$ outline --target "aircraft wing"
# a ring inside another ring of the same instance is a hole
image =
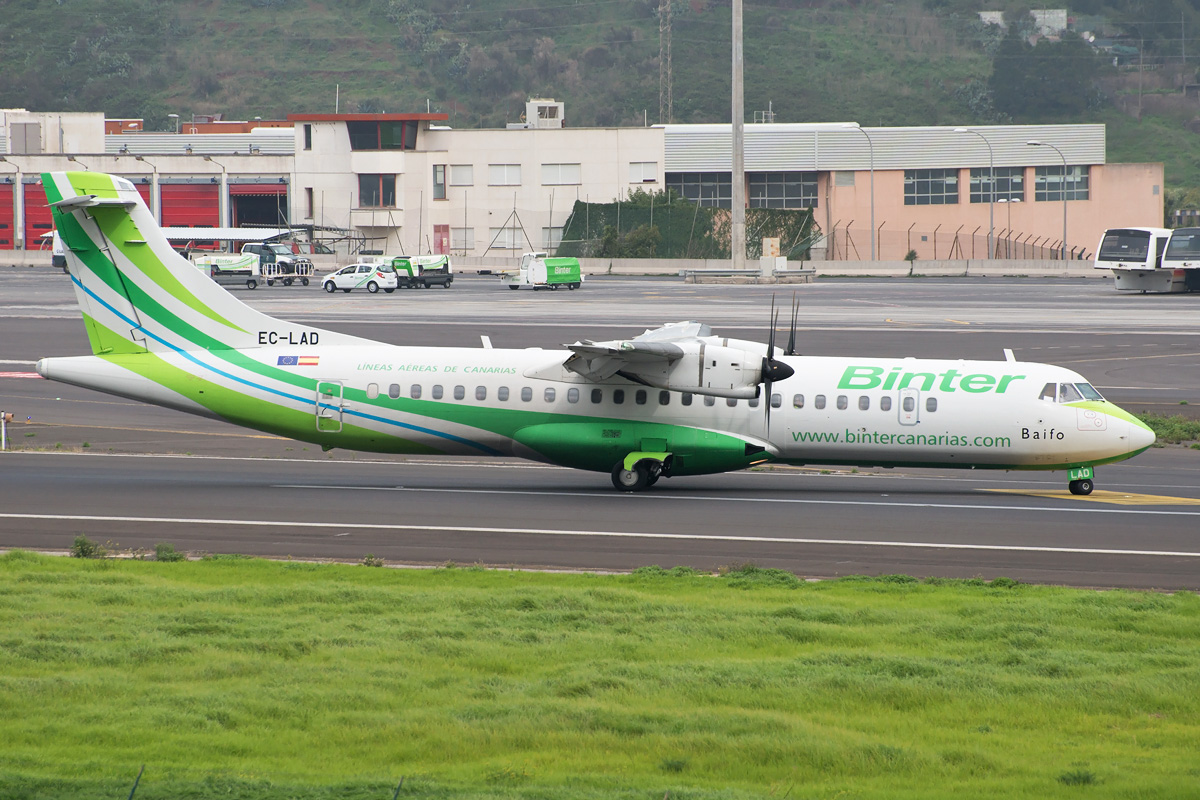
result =
[[[588,341],[579,342],[566,346],[573,354],[563,363],[567,369],[593,381],[603,381],[622,371],[640,371],[646,368],[666,367],[684,357],[686,351],[680,345],[667,342],[639,341],[635,339],[626,341],[597,343]]]

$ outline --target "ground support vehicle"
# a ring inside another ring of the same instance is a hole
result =
[[[307,286],[315,271],[311,260],[295,253],[286,245],[275,243],[248,243],[241,248],[242,255],[252,254],[258,257],[261,267],[260,271],[268,286],[273,285],[276,280],[289,287],[293,282],[298,281],[303,285]]]
[[[437,285],[449,289],[454,279],[448,255],[418,255],[416,256],[399,256],[392,258],[390,262],[397,274],[399,288],[430,288]]]
[[[249,289],[255,289],[263,278],[258,256],[253,254],[215,254],[202,256],[194,260],[196,266],[207,273],[216,283],[223,285],[244,285]]]
[[[544,288],[555,290],[562,286],[572,290],[579,288],[583,281],[579,260],[575,258],[550,258],[543,252],[524,253],[519,270],[502,272],[502,280],[510,289],[515,290],[523,286],[529,286],[536,290]]]
[[[338,290],[348,292],[362,287],[371,293],[376,293],[381,289],[388,294],[394,292],[398,285],[397,273],[390,263],[379,263],[361,262],[349,265],[325,276],[321,280],[321,285],[325,291],[332,294]]]

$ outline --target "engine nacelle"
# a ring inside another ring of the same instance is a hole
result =
[[[741,349],[700,343],[686,347],[687,353],[669,364],[651,366],[645,365],[623,369],[621,374],[638,379],[653,387],[697,394],[746,399],[758,396],[762,375],[763,355]]]

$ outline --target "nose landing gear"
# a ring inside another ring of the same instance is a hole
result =
[[[1068,488],[1073,495],[1087,496],[1091,494],[1094,488],[1093,477],[1093,471],[1091,467],[1083,467],[1069,470],[1069,481]]]

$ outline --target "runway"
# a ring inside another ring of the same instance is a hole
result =
[[[1200,589],[1200,451],[1169,447],[1097,471],[1097,492],[1087,499],[1069,496],[1062,474],[884,470],[777,469],[662,481],[651,493],[630,496],[613,493],[607,477],[509,460],[431,459],[320,452],[310,446],[26,376],[39,356],[87,353],[87,341],[66,280],[22,270],[0,274],[0,407],[18,416],[9,433],[20,450],[0,458],[0,546],[66,550],[77,533],[135,548],[166,541],[193,551],[357,560],[369,552],[398,564],[477,563],[525,568],[620,570],[651,564],[712,569],[749,562],[815,577],[892,573],[1145,588]],[[1063,364],[1083,373],[1111,399],[1134,411],[1193,412],[1200,404],[1200,296],[1119,296],[1106,281],[851,281],[799,286],[798,350],[819,355],[858,353],[999,359],[1008,347],[1021,359]],[[477,346],[483,333],[497,346],[555,346],[578,339],[625,335],[677,319],[697,318],[732,336],[765,340],[771,288],[758,286],[689,286],[667,279],[599,279],[572,293],[507,292],[490,278],[465,276],[450,290],[328,296],[313,287],[238,292],[239,297],[265,312],[394,343]],[[790,304],[791,290],[775,295],[778,306]]]

